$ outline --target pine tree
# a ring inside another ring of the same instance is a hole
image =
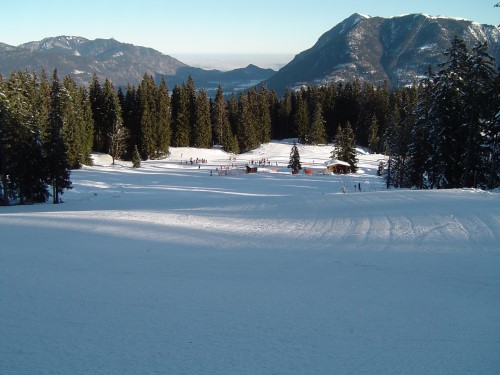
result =
[[[288,91],[284,96],[280,102],[278,114],[278,124],[275,132],[277,140],[278,139],[290,138],[296,136],[296,134],[293,129],[292,110],[292,94]]]
[[[191,75],[189,75],[187,82],[183,87],[184,88],[187,102],[188,119],[189,133],[189,146],[195,147],[195,136],[194,136],[196,132],[194,128],[196,127],[196,89],[194,81]]]
[[[248,94],[241,94],[239,100],[239,107],[237,125],[238,126],[236,135],[239,143],[239,148],[241,152],[245,152],[249,151],[253,149],[258,146],[258,141],[256,133],[256,127],[254,115],[251,107],[250,98]]]
[[[11,73],[7,85],[6,96],[8,108],[7,121],[2,127],[2,143],[6,154],[5,169],[8,178],[4,177],[2,183],[7,183],[11,198],[19,198],[20,205],[46,201],[48,197],[46,167],[42,149],[43,141],[41,126],[36,120],[41,118],[37,115],[37,111],[34,107],[33,96],[33,76],[26,72],[22,73]]]
[[[323,115],[322,107],[320,103],[317,103],[314,111],[312,124],[309,130],[308,143],[313,144],[326,144],[326,134],[324,122]]]
[[[40,130],[43,134],[47,125],[48,114],[50,106],[50,95],[51,85],[47,77],[45,70],[42,70],[40,78],[39,79],[35,73],[33,73],[33,78],[31,88],[27,94],[30,98],[30,100],[33,104],[34,114],[34,122],[37,123]]]
[[[209,101],[207,93],[205,89],[200,89],[197,94],[195,101],[195,122],[196,124],[193,128],[193,138],[194,146],[200,148],[212,148],[212,134]]]
[[[429,157],[432,153],[430,134],[430,130],[432,120],[433,94],[435,90],[434,83],[434,74],[431,67],[429,67],[426,78],[423,79],[419,89],[418,103],[415,109],[416,120],[411,132],[411,141],[408,152],[408,175],[409,185],[421,189],[433,188],[424,176],[428,176],[429,172],[432,168]]]
[[[102,87],[96,74],[94,73],[92,80],[89,87],[89,96],[91,105],[93,121],[94,121],[94,137],[93,146],[94,150],[101,152],[107,152],[108,150],[105,145],[107,131],[104,123],[105,119],[103,97]]]
[[[430,138],[432,142],[432,173],[430,177],[432,186],[439,188],[446,188],[459,187],[462,174],[461,160],[463,155],[463,140],[466,139],[462,126],[466,121],[465,105],[463,95],[466,83],[467,59],[468,52],[464,42],[458,38],[454,38],[451,47],[443,54],[449,59],[441,65],[442,69],[438,73],[435,79],[435,90],[433,100],[433,109],[430,115],[433,124],[430,130]]]
[[[335,108],[336,98],[337,93],[336,92],[335,85],[332,84],[324,87],[325,94],[324,92],[323,111],[323,115],[325,122],[325,126],[327,138],[327,142],[334,139],[335,131],[336,130],[335,125],[335,111],[334,113]]]
[[[134,151],[134,147],[138,147],[138,149],[142,149],[141,129],[140,122],[140,106],[139,97],[136,88],[130,85],[127,85],[125,96],[121,101],[122,114],[124,125],[127,129],[129,133],[129,137],[127,154],[127,158],[131,159]]]
[[[377,119],[375,115],[373,115],[370,124],[369,131],[369,135],[368,142],[370,150],[374,153],[378,153],[379,151],[379,144],[380,140],[378,134],[378,128],[379,128]]]
[[[0,75],[0,205],[9,205],[8,180],[7,155],[8,141],[7,134],[9,127],[10,117],[9,104],[5,93],[6,89],[3,80]]]
[[[67,161],[72,169],[80,168],[82,164],[89,164],[93,138],[93,121],[89,109],[89,102],[84,88],[78,88],[75,82],[70,76],[66,76],[63,81],[63,89],[61,99],[61,103],[63,110],[63,137],[67,150]]]
[[[311,141],[308,139],[309,131],[309,110],[307,102],[303,97],[303,91],[296,93],[294,97],[295,101],[294,111],[293,116],[293,126],[295,130],[294,136],[298,137],[298,141],[303,144],[307,144]]]
[[[189,108],[185,85],[180,86],[176,84],[173,90],[171,103],[172,107],[171,118],[173,132],[172,136],[171,145],[178,147],[189,147],[190,132],[189,123]]]
[[[63,111],[61,99],[62,88],[57,75],[57,70],[55,70],[52,78],[51,101],[49,116],[44,146],[48,180],[52,188],[53,204],[61,203],[59,196],[66,189],[71,189],[70,173],[66,155],[66,147],[62,136],[62,132],[64,124],[63,119]]]
[[[354,132],[349,122],[348,121],[346,128],[345,137],[346,135],[345,144],[345,148],[346,158],[345,160],[350,164],[351,170],[353,173],[357,171],[357,164],[358,162],[356,150],[356,141]]]
[[[499,104],[495,94],[495,60],[487,53],[488,47],[486,43],[477,43],[469,55],[468,61],[467,82],[464,92],[465,113],[469,116],[462,125],[464,136],[464,151],[461,164],[463,171],[460,185],[465,187],[487,186],[485,174],[489,176],[489,156],[491,152],[489,146],[489,135],[495,122],[495,116],[499,108]]]
[[[94,124],[92,115],[92,111],[89,96],[85,88],[81,87],[78,91],[77,97],[80,101],[82,109],[81,118],[81,129],[79,144],[80,154],[79,156],[80,162],[86,165],[92,165],[91,155],[93,144]]]
[[[302,169],[300,159],[300,157],[298,149],[296,142],[294,142],[294,143],[291,150],[290,156],[290,160],[287,168],[291,168],[293,172],[297,172]]]
[[[219,145],[223,145],[224,132],[228,127],[229,120],[228,116],[227,105],[223,92],[222,88],[219,84],[216,94],[213,106],[212,116],[212,120],[213,138],[215,144]]]
[[[160,158],[169,154],[169,147],[171,140],[171,129],[170,125],[171,121],[171,106],[170,97],[165,79],[162,79],[157,92],[157,108],[156,115],[157,113],[156,140],[155,158]]]
[[[484,183],[486,187],[492,189],[500,186],[500,106],[500,70],[494,82],[495,90],[493,94],[493,102],[497,110],[493,120],[487,128],[485,135],[485,156],[484,154],[485,170]]]
[[[140,151],[142,157],[146,160],[152,158],[154,154],[156,137],[155,130],[155,114],[156,108],[155,103],[156,99],[156,88],[153,77],[149,74],[145,73],[137,91],[139,107],[139,129],[141,150]]]
[[[119,116],[114,122],[111,130],[108,134],[109,142],[109,153],[112,158],[112,164],[114,165],[116,159],[121,159],[125,155],[128,146],[127,142],[129,138],[129,134],[128,129],[124,126],[122,121]]]
[[[334,149],[332,152],[332,158],[340,160],[349,163],[351,172],[356,172],[357,168],[356,146],[355,141],[354,133],[351,126],[348,121],[344,129],[339,126],[337,132],[334,143]]]
[[[259,93],[258,98],[258,121],[259,127],[258,131],[259,143],[269,143],[271,139],[271,132],[272,122],[270,110],[269,94],[265,86],[263,85]]]
[[[396,103],[390,114],[385,136],[385,154],[389,156],[389,159],[387,163],[386,176],[386,184],[388,189],[391,187],[399,188],[400,170],[400,155],[401,139],[400,116],[399,108]]]
[[[141,165],[141,159],[139,151],[137,145],[135,145],[134,148],[132,155],[132,164],[133,168],[139,168]]]

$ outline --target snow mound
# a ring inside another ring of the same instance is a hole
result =
[[[91,155],[91,159],[94,166],[111,166],[113,161],[111,156],[109,154],[99,153],[92,153]]]

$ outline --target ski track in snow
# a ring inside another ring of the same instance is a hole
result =
[[[383,191],[383,181],[374,175],[381,155],[358,155],[364,172],[353,176],[293,176],[284,172],[291,144],[274,143],[237,158],[239,164],[258,157],[279,161],[278,173],[210,177],[209,173],[229,159],[218,150],[172,149],[172,159],[146,162],[136,171],[126,165],[88,167],[72,173],[74,189],[62,195],[66,204],[0,207],[0,374],[182,374],[315,374],[338,373],[362,374],[496,373],[500,372],[500,200],[498,194],[471,190],[425,191]],[[316,167],[329,158],[323,147],[300,147],[305,164]],[[209,159],[210,164],[199,167],[179,164],[191,156]],[[354,192],[353,185],[361,183],[363,192]],[[349,193],[339,193],[344,185]]]

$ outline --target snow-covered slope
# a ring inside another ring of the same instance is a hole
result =
[[[382,156],[359,153],[361,172],[350,176],[292,174],[286,169],[292,144],[275,142],[235,158],[219,150],[173,149],[170,159],[143,162],[140,169],[131,169],[128,163],[111,166],[105,155],[95,155],[95,166],[72,172],[73,190],[63,194],[64,204],[0,208],[0,374],[154,374],[213,374],[442,373],[497,373],[500,369],[500,247],[500,200],[498,194],[472,190],[425,191],[385,191],[383,183],[374,173]],[[300,146],[301,161],[317,173],[330,156],[331,146]],[[268,165],[259,167],[259,173],[239,174],[236,167],[265,160]],[[217,172],[231,166],[234,174],[220,176]],[[196,159],[206,159],[206,163],[196,164]]]

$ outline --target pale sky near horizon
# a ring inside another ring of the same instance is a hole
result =
[[[243,1],[227,0],[143,0],[139,1],[117,0],[84,1],[58,0],[20,0],[2,2],[2,19],[0,23],[0,42],[16,46],[27,42],[60,35],[82,36],[89,39],[102,38],[114,38],[119,41],[153,48],[168,55],[185,54],[215,54],[219,53],[234,54],[296,54],[311,47],[323,33],[354,13],[386,17],[415,13],[464,18],[483,23],[496,25],[500,24],[500,9],[493,6],[500,0],[421,0],[415,1],[375,0],[288,0],[284,1],[260,0]]]

